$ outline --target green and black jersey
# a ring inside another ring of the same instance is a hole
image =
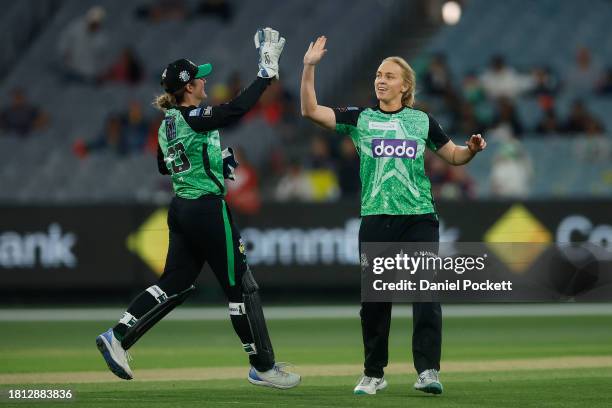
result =
[[[214,106],[199,107],[193,106],[176,106],[167,110],[158,132],[158,150],[157,154],[158,170],[163,174],[171,174],[175,194],[181,198],[193,199],[206,195],[216,195],[223,196],[225,192],[221,144],[218,129],[237,122],[240,118],[252,108],[272,80],[258,77],[252,84],[233,100],[225,104]]]
[[[430,181],[425,173],[424,162],[424,154],[426,146],[435,152],[450,140],[437,122],[427,113],[406,107],[394,112],[384,112],[379,107],[371,108],[346,107],[334,109],[336,120],[336,132],[351,136],[360,158],[361,198],[361,215],[405,215],[435,213]]]

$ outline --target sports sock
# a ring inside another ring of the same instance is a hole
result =
[[[113,328],[114,336],[120,341],[123,339],[128,329],[140,318],[155,306],[167,297],[164,291],[156,285],[153,285],[141,293],[132,301],[127,310],[117,324]]]

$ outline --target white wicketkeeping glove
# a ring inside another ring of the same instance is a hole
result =
[[[259,55],[259,62],[258,60],[259,69],[258,76],[264,78],[279,78],[279,61],[286,39],[280,36],[279,32],[268,27],[265,28],[257,30],[254,37],[255,46]]]

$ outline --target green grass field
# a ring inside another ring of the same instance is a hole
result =
[[[551,317],[457,317],[445,319],[442,376],[445,391],[442,396],[431,396],[412,390],[415,375],[410,368],[411,359],[410,346],[411,320],[394,318],[390,343],[389,388],[375,396],[352,396],[352,388],[359,377],[362,352],[358,319],[327,319],[271,320],[269,324],[278,360],[291,362],[305,373],[302,384],[294,390],[280,391],[252,386],[246,380],[246,359],[228,321],[163,321],[132,349],[135,381],[116,380],[109,373],[94,344],[95,336],[109,326],[112,322],[2,322],[0,341],[0,406],[34,406],[123,407],[241,406],[254,407],[401,407],[413,405],[439,407],[607,407],[612,406],[612,316],[556,316]],[[71,389],[76,396],[73,402],[8,400],[7,389]],[[213,379],[217,372],[223,379]]]

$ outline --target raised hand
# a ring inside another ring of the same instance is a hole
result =
[[[304,56],[303,63],[306,65],[316,65],[320,61],[327,51],[327,49],[325,49],[326,41],[327,40],[325,36],[321,36],[316,39],[315,43],[311,42],[307,51]]]
[[[258,65],[259,67],[258,76],[264,78],[279,78],[279,60],[285,44],[285,38],[281,37],[278,31],[267,27],[266,28],[257,30],[254,37],[254,42],[259,56]]]
[[[466,141],[466,144],[471,153],[475,154],[485,149],[487,144],[483,137],[479,134],[475,134],[477,135],[472,135],[468,141]]]

